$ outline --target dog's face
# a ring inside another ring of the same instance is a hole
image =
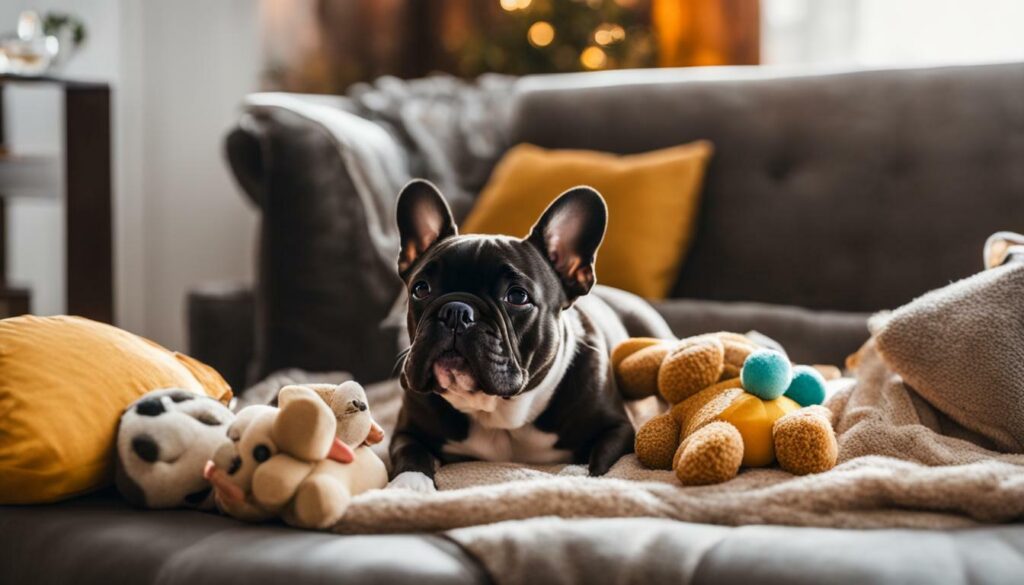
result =
[[[588,293],[595,281],[593,263],[605,230],[607,213],[603,198],[591,188],[579,187],[563,193],[543,214],[525,239],[497,236],[458,235],[449,208],[437,190],[426,181],[412,181],[399,195],[397,217],[402,242],[398,266],[409,296],[408,323],[411,346],[402,370],[403,386],[414,392],[438,392],[462,410],[484,410],[498,398],[511,398],[533,388],[552,365],[562,341],[560,314],[579,296]]]

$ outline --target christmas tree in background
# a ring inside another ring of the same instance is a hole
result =
[[[387,74],[409,79],[440,72],[471,78],[486,72],[523,74],[629,68],[743,64],[759,64],[760,36],[760,0],[317,0],[298,2],[291,0],[261,0],[268,17],[263,25],[267,89],[341,94],[354,82],[372,80]]]
[[[650,23],[649,1],[644,0],[490,0],[499,3],[501,11],[486,30],[477,30],[465,40],[457,55],[461,75],[472,76],[485,72],[517,74],[579,71],[654,66],[657,60],[657,48]]]

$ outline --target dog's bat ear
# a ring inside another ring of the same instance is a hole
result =
[[[421,179],[413,179],[399,192],[396,215],[401,247],[398,260],[398,273],[404,278],[417,259],[421,257],[431,246],[458,233],[449,207],[438,189],[431,182]]]
[[[594,265],[598,249],[604,237],[607,223],[607,208],[603,198],[595,189],[585,186],[579,186],[566,191],[551,203],[531,230],[526,240],[535,245],[548,260],[559,276],[570,304],[578,297],[588,293],[596,281]]]

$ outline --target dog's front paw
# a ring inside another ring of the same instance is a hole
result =
[[[436,492],[436,487],[433,480],[422,472],[410,471],[399,473],[386,487],[388,489],[406,489],[422,493],[431,493]]]

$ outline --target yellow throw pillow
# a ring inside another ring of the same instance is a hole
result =
[[[197,361],[115,327],[76,317],[41,317],[27,316],[0,320],[0,505],[51,502],[101,488],[113,482],[114,448],[117,425],[124,408],[150,390],[174,387],[205,394],[225,402],[231,399],[231,389],[215,370]]]
[[[549,203],[560,193],[574,186],[587,185],[594,187],[606,198],[609,212],[608,228],[597,257],[596,270],[598,282],[654,299],[664,298],[670,291],[693,239],[704,171],[713,149],[709,141],[697,141],[689,144],[633,155],[624,156],[584,150],[548,150],[529,144],[518,145],[503,156],[463,227],[463,232],[501,234],[524,237]]]

